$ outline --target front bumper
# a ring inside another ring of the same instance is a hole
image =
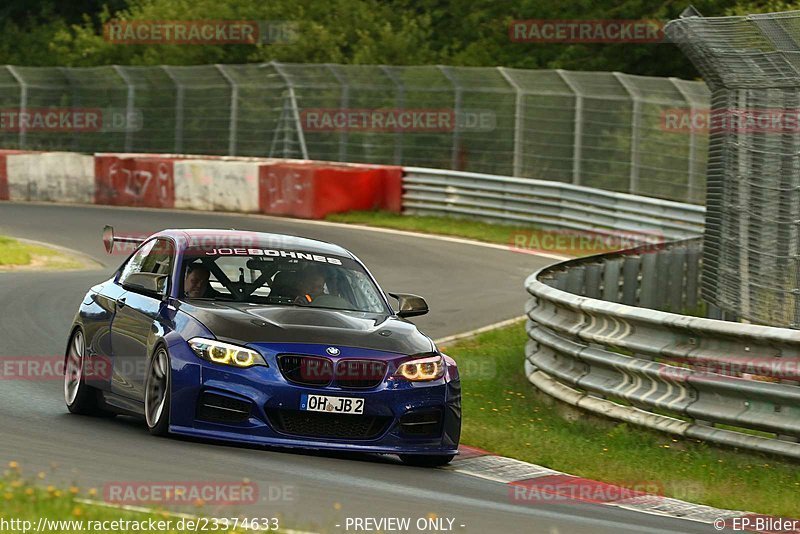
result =
[[[286,353],[325,357],[326,345],[304,344],[264,344],[250,345],[262,354],[269,366],[240,369],[204,361],[197,357],[184,341],[169,346],[172,366],[172,385],[170,431],[176,434],[244,443],[321,450],[355,451],[374,453],[448,455],[457,453],[461,424],[461,400],[460,381],[453,361],[448,358],[447,372],[443,378],[425,384],[389,378],[373,389],[349,389],[332,386],[321,387],[297,385],[286,380],[278,367],[277,355]],[[300,411],[301,397],[304,393],[364,399],[364,415],[344,415]],[[341,347],[339,358],[368,358],[398,360],[403,356],[374,351]],[[220,417],[209,417],[206,408],[210,397],[223,411],[215,411]],[[429,421],[438,418],[438,425],[419,425],[420,420]],[[231,411],[232,417],[224,418],[225,410]]]

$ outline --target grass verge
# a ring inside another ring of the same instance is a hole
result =
[[[5,270],[32,269],[43,270],[61,270],[80,269],[86,267],[86,262],[81,260],[62,251],[39,245],[20,241],[0,235],[0,271]]]
[[[789,517],[800,518],[800,465],[767,456],[718,448],[694,440],[676,439],[671,436],[610,421],[582,418],[571,422],[560,415],[556,404],[538,398],[524,374],[523,364],[526,336],[523,325],[519,324],[485,333],[447,346],[444,350],[457,360],[462,371],[463,391],[463,443],[574,475],[630,487],[647,482],[663,490],[664,495],[712,506]]]
[[[121,523],[125,521],[132,522],[147,526],[151,519],[158,532],[174,533],[187,531],[177,529],[179,518],[160,511],[151,514],[134,512],[86,504],[80,500],[92,500],[97,498],[97,489],[81,490],[75,486],[64,490],[51,486],[41,487],[23,478],[19,466],[12,461],[0,481],[0,532],[34,532],[39,525],[40,520],[44,521],[41,532],[56,534],[70,534],[78,532],[108,532],[127,533],[152,531],[152,528],[142,528],[130,523]],[[38,478],[44,478],[45,473],[40,473]]]
[[[356,224],[462,238],[503,245],[520,252],[544,252],[569,256],[584,256],[617,250],[626,244],[619,239],[608,239],[601,235],[586,232],[545,230],[531,226],[519,226],[495,224],[473,220],[450,217],[428,216],[406,216],[396,213],[381,211],[355,211],[328,215],[326,221]]]

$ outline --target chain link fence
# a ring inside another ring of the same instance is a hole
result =
[[[712,125],[708,169],[708,188],[702,288],[705,299],[733,315],[764,324],[796,328],[800,327],[800,279],[798,248],[800,244],[800,113],[800,11],[782,13],[718,18],[689,17],[671,22],[665,30],[702,73],[712,92]]]
[[[0,127],[0,144],[5,148],[290,157],[439,168],[551,180],[695,203],[703,203],[707,134],[664,129],[664,113],[670,109],[707,108],[709,95],[704,83],[615,73],[434,66],[405,67],[319,64],[271,64],[189,66],[64,68],[0,67],[0,106],[4,112],[43,112],[42,108],[101,109],[102,127],[77,131],[23,125]],[[446,124],[381,128],[373,123],[427,113],[446,118]],[[357,124],[342,124],[355,117]]]

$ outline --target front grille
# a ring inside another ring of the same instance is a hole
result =
[[[373,416],[334,414],[278,409],[267,409],[267,415],[272,426],[281,433],[307,437],[334,438],[361,440],[374,439],[381,435],[392,421],[392,417],[382,416]]]
[[[400,429],[403,434],[416,437],[431,436],[437,436],[441,435],[442,429],[442,411],[438,409],[434,410],[412,411],[407,413],[400,418],[399,423]]]
[[[224,423],[241,423],[247,421],[251,415],[252,403],[213,393],[205,392],[201,394],[197,404],[196,415],[197,419],[211,422]]]
[[[386,374],[387,368],[387,362],[376,360],[344,360],[337,363],[336,368],[336,381],[339,386],[343,388],[364,389],[373,388],[379,385],[383,380]]]
[[[315,386],[326,386],[331,383],[333,376],[333,365],[330,359],[321,357],[293,355],[280,355],[278,358],[279,369],[286,380],[295,384]]]

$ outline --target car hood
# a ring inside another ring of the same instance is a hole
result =
[[[266,306],[244,303],[193,300],[179,303],[179,309],[198,320],[220,340],[235,343],[319,343],[385,351],[399,354],[412,355],[434,351],[435,345],[410,322],[384,314],[274,305]]]

